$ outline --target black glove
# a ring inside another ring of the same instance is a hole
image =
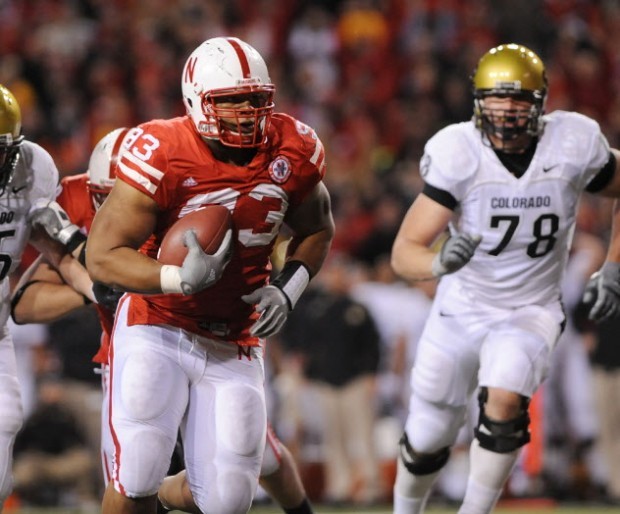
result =
[[[110,287],[100,282],[93,282],[93,293],[96,299],[98,305],[100,305],[114,312],[115,312],[120,298],[123,296],[124,292]]]

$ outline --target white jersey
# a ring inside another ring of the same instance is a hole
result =
[[[575,113],[557,111],[544,117],[545,128],[528,169],[519,179],[508,171],[471,121],[447,126],[427,142],[421,166],[425,182],[434,187],[448,192],[458,201],[455,231],[482,235],[482,241],[470,262],[455,274],[443,276],[441,287],[460,286],[479,301],[499,307],[510,308],[526,305],[544,305],[560,299],[560,284],[574,230],[576,212],[581,192],[608,161],[610,148],[597,123],[588,117]]]
[[[59,177],[58,171],[49,153],[37,144],[25,140],[20,147],[18,161],[12,179],[0,196],[0,326],[5,326],[10,310],[10,293],[7,275],[19,266],[23,252],[30,237],[31,228],[27,218],[35,201],[42,198],[52,200],[57,196]]]

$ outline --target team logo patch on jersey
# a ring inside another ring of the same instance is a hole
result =
[[[282,156],[278,156],[269,166],[268,168],[270,176],[275,183],[281,184],[287,181],[291,173],[291,166],[290,162],[286,157]]]

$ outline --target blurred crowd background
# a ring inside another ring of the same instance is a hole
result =
[[[391,246],[403,214],[422,187],[418,164],[427,138],[447,124],[470,119],[473,110],[469,77],[478,59],[492,46],[508,42],[524,44],[543,57],[549,76],[548,110],[577,110],[599,121],[612,146],[620,147],[620,3],[615,0],[166,0],[0,0],[0,81],[14,93],[22,109],[24,135],[49,150],[63,176],[84,172],[94,143],[114,128],[183,114],[180,81],[184,59],[207,37],[235,35],[255,46],[267,61],[276,88],[276,109],[294,116],[315,128],[326,147],[328,169],[325,181],[332,196],[337,232],[330,258],[280,336],[269,343],[271,421],[282,440],[293,449],[314,502],[367,503],[389,501],[397,447],[407,407],[408,373],[435,284],[402,284],[392,274],[388,263]],[[620,502],[620,401],[620,355],[614,323],[595,327],[585,320],[578,302],[588,275],[601,264],[609,229],[610,203],[586,197],[582,202],[574,253],[566,283],[567,311],[571,318],[551,378],[532,406],[535,436],[506,491],[506,496],[542,496],[564,499]],[[99,501],[98,442],[99,379],[89,361],[98,346],[98,324],[91,307],[49,326],[13,326],[28,420],[16,447],[16,494],[13,502],[51,504]],[[454,502],[462,494],[467,461],[457,449],[437,491],[437,498]],[[44,473],[42,464],[31,465],[33,452],[56,459],[53,469],[66,462],[59,479]],[[463,432],[462,448],[467,448],[471,431]]]

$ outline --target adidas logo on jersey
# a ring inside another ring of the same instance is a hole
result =
[[[189,177],[182,182],[182,185],[185,187],[192,187],[197,185],[198,184],[196,180],[192,177]]]

